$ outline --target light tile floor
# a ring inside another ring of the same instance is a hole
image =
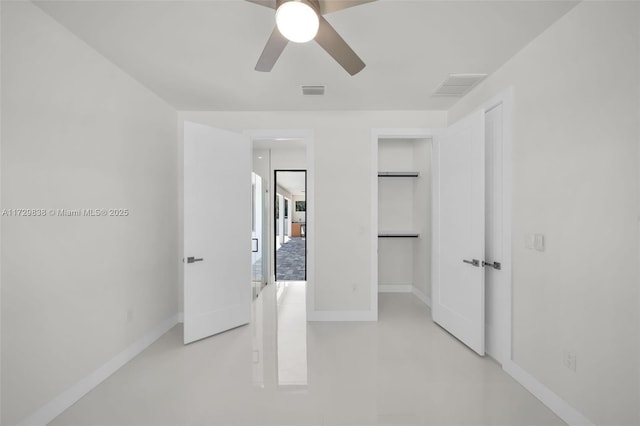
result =
[[[376,323],[309,323],[306,327],[307,359],[294,367],[299,372],[300,365],[307,365],[307,383],[294,386],[279,384],[278,361],[282,355],[278,349],[278,334],[289,324],[298,330],[288,336],[300,335],[300,323],[304,323],[304,312],[299,303],[277,303],[273,286],[267,286],[254,304],[254,323],[186,346],[182,345],[182,328],[177,326],[56,419],[52,425],[373,425],[560,425],[564,423],[534,397],[512,379],[492,359],[479,357],[432,322],[429,310],[411,294],[380,294],[380,320]],[[284,320],[277,323],[277,311]],[[299,315],[299,323],[292,318]],[[295,310],[286,312],[288,306]]]

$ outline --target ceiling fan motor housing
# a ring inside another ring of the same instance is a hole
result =
[[[276,11],[283,3],[296,2],[303,3],[311,7],[318,15],[318,16],[322,15],[320,5],[318,0],[276,0]]]
[[[371,2],[376,0],[359,0],[343,1],[332,3],[328,0],[246,0],[276,10],[276,25],[255,67],[256,71],[265,72],[270,72],[285,48],[289,41],[303,43],[314,40],[341,66],[352,76],[360,72],[366,65],[361,59],[323,16],[323,10],[325,9],[331,12]],[[311,23],[304,21],[304,17],[290,15],[291,6],[284,16],[281,23],[279,19],[279,12],[284,12],[286,8],[280,7],[288,4],[292,6],[297,3],[306,6],[314,13],[315,29],[311,27]],[[286,22],[286,32],[282,23]]]

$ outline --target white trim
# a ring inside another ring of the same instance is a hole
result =
[[[432,138],[434,134],[432,129],[426,128],[374,128],[372,131],[372,136],[376,144],[376,153],[377,151],[377,147],[378,139],[421,139]],[[376,166],[377,168],[377,161]]]
[[[413,286],[410,284],[400,284],[396,285],[390,284],[378,284],[378,293],[411,293]]]
[[[161,323],[106,363],[99,367],[87,376],[76,383],[59,395],[22,420],[18,425],[28,425],[33,426],[45,425],[53,420],[59,415],[123,366],[128,362],[139,354],[178,323],[179,314],[175,314]]]
[[[369,310],[365,310],[363,311],[314,311],[307,314],[308,321],[377,321],[377,312]]]
[[[510,301],[507,306],[503,308],[508,310],[505,344],[505,353],[508,359],[513,360],[512,342],[513,304],[513,295],[512,241],[513,229],[512,221],[513,199],[513,177],[512,173],[513,161],[512,155],[513,143],[514,110],[513,93],[513,88],[510,87],[501,94],[502,99],[503,141],[503,191],[502,195],[503,203],[503,210],[502,214],[503,222],[503,263],[505,264],[503,271],[507,278],[507,284],[506,289],[507,293],[506,300]]]
[[[440,270],[439,266],[440,258],[440,215],[439,211],[440,201],[440,161],[440,134],[445,131],[441,129],[437,132],[432,141],[431,178],[431,209],[432,215],[431,234],[432,238],[431,243],[431,297],[437,301],[439,300],[438,287],[434,284],[439,282]],[[433,309],[431,315],[433,320]]]
[[[418,139],[433,138],[433,130],[425,128],[372,128],[371,133],[371,168],[370,172],[371,180],[371,214],[370,218],[371,222],[371,249],[370,254],[371,266],[370,275],[372,280],[371,285],[371,304],[370,304],[373,321],[377,321],[378,315],[378,299],[379,287],[385,287],[378,285],[378,236],[379,232],[378,225],[378,147],[379,139],[389,138],[400,139]],[[408,292],[412,292],[410,288]]]
[[[423,292],[417,288],[412,286],[411,292],[428,307],[431,308],[431,298],[428,296]]]
[[[371,191],[370,195],[371,199],[370,216],[371,225],[370,244],[370,262],[371,266],[370,273],[371,279],[370,306],[370,310],[375,313],[376,321],[378,316],[378,306],[379,302],[378,295],[379,280],[378,269],[378,254],[379,240],[378,236],[379,232],[378,227],[378,191],[379,193],[378,184],[378,133],[372,128],[371,137],[371,143],[370,147],[371,155],[370,173],[371,179]]]
[[[594,424],[578,411],[563,399],[519,366],[513,361],[509,360],[503,364],[503,369],[513,378],[570,426],[594,426]]]
[[[504,346],[500,351],[499,357],[507,363],[513,359],[512,340],[512,323],[513,319],[512,300],[512,288],[513,284],[512,267],[512,206],[513,202],[512,181],[513,106],[513,88],[509,87],[480,106],[485,113],[502,103],[502,199],[503,239],[502,244],[503,248],[502,269],[506,281],[505,286],[507,294],[504,300],[508,301],[506,306],[494,307],[501,310],[506,310],[507,325],[504,329],[505,336],[501,336],[498,340],[504,342]]]

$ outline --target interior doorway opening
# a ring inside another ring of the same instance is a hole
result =
[[[309,319],[314,317],[314,245],[314,225],[313,196],[314,192],[313,171],[313,133],[308,130],[248,130],[244,132],[250,136],[253,147],[253,161],[254,171],[262,177],[266,213],[265,230],[265,255],[268,270],[265,275],[268,286],[273,286],[279,316],[289,317],[289,313],[296,312],[294,316]],[[298,237],[298,232],[300,237],[304,236],[305,250],[302,281],[278,281],[282,276],[276,277],[276,252],[285,242]],[[276,189],[276,171],[292,171],[302,175],[304,179],[304,200]],[[288,292],[292,286],[296,286],[293,292]],[[301,328],[306,322],[296,325]]]
[[[306,192],[307,188],[306,177],[306,170],[274,170],[275,201],[274,206],[274,243],[275,254],[274,273],[276,282],[299,282],[307,280],[306,271],[307,260],[306,217]]]
[[[411,293],[427,305],[430,305],[431,273],[431,157],[432,139],[426,135],[399,135],[393,136],[379,135],[375,143],[377,158],[377,273],[379,293]]]

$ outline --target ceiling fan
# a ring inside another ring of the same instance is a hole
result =
[[[302,43],[314,40],[351,75],[355,75],[364,68],[365,64],[323,16],[323,15],[376,0],[246,0],[253,3],[271,8],[276,10],[276,25],[256,65],[255,70],[263,72],[270,72],[289,41]]]

